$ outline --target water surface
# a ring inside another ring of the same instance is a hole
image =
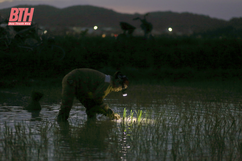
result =
[[[184,88],[160,86],[142,85],[135,88],[129,92],[127,98],[122,97],[121,94],[116,93],[109,96],[105,100],[114,111],[122,116],[124,108],[128,111],[126,120],[111,121],[104,116],[98,115],[96,121],[88,121],[86,115],[84,107],[76,99],[72,108],[68,122],[59,123],[55,120],[60,107],[59,88],[46,93],[44,97],[41,101],[42,110],[38,112],[31,112],[23,109],[23,104],[27,104],[30,91],[1,90],[1,95],[6,99],[1,99],[0,112],[0,133],[0,158],[4,160],[10,160],[18,158],[30,160],[72,160],[172,160],[236,160],[240,159],[242,151],[241,133],[242,127],[240,95],[232,92],[232,98],[230,90],[229,94],[216,92],[209,90],[202,90],[184,87]],[[142,117],[139,118],[138,114],[142,109]],[[133,118],[130,117],[131,111],[134,112]],[[46,88],[41,90],[48,91]]]

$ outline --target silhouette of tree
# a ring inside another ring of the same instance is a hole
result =
[[[144,16],[144,18],[142,19],[139,17],[134,18],[133,20],[140,20],[142,24],[140,26],[141,28],[144,32],[144,37],[147,38],[148,38],[149,35],[152,36],[151,34],[152,28],[153,30],[153,25],[149,22],[147,22],[146,17],[147,15],[148,17],[148,13],[147,12]]]
[[[132,36],[132,34],[136,28],[136,27],[133,26],[125,22],[120,22],[120,26],[123,31],[123,34],[126,34],[124,35],[129,34],[127,35]]]

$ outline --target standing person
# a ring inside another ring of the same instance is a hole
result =
[[[142,19],[138,17],[133,19],[134,20],[138,20],[139,19],[140,20],[142,24],[140,26],[144,32],[144,37],[145,39],[149,38],[149,37],[153,39],[153,37],[151,33],[152,29],[153,29],[153,25],[149,22],[146,20],[146,16],[148,16],[148,14],[147,12],[144,16],[144,18]]]
[[[119,115],[114,113],[109,107],[108,105],[103,102],[104,98],[112,91],[117,92],[127,89],[129,82],[126,76],[117,71],[113,76],[107,75],[98,71],[92,69],[84,68],[79,68],[81,69],[76,69],[72,71],[65,76],[62,81],[62,101],[60,109],[57,118],[58,121],[63,121],[68,119],[70,111],[71,110],[74,98],[75,96],[85,107],[88,118],[96,118],[96,113],[102,114],[112,119],[119,119],[120,117]]]

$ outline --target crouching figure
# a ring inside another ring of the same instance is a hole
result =
[[[82,104],[86,108],[86,112],[88,119],[92,118],[96,118],[96,114],[102,114],[112,119],[118,119],[121,117],[110,109],[108,105],[103,102],[104,98],[112,91],[117,92],[127,89],[129,82],[126,76],[125,76],[118,71],[113,76],[107,75],[98,71],[92,69],[84,68],[79,68],[81,69],[76,69],[72,71],[65,76],[62,81],[62,100],[60,109],[57,118],[58,121],[64,121],[69,118],[69,114],[73,104],[74,97],[76,97]]]
[[[33,91],[31,94],[31,100],[28,106],[25,107],[24,110],[31,110],[29,111],[36,110],[41,110],[41,107],[39,102],[40,100],[43,96],[43,94],[39,92]]]

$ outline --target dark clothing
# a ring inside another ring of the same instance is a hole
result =
[[[81,69],[76,69],[67,74],[63,79],[62,84],[62,101],[60,110],[58,116],[58,120],[67,120],[69,116],[70,110],[71,110],[74,98],[75,97],[85,106],[87,115],[91,118],[96,116],[96,113],[104,114],[105,116],[109,116],[114,114],[112,110],[107,106],[109,105],[104,104],[103,100],[112,90],[112,85],[111,83],[113,78],[98,71],[91,69],[83,68],[79,68]]]

